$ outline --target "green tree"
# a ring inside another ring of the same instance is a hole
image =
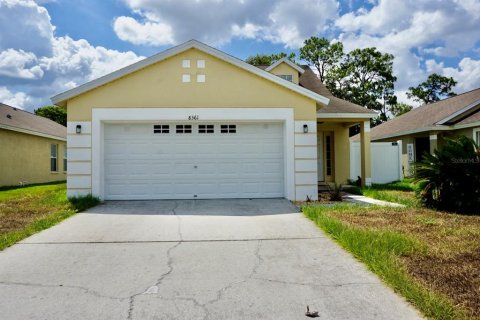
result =
[[[325,82],[327,75],[331,69],[337,66],[344,56],[343,45],[341,42],[332,43],[325,38],[312,37],[304,41],[304,46],[300,50],[300,58],[306,61],[310,65],[315,67],[318,72],[319,77],[322,82]]]
[[[347,100],[372,110],[380,111],[380,119],[386,122],[388,107],[396,103],[396,97],[394,94],[394,85],[396,78],[393,74],[393,64],[394,56],[387,53],[383,53],[372,47],[373,48],[356,49],[348,53],[340,64],[327,72],[326,79],[326,85],[333,95],[339,98]]]
[[[264,54],[257,54],[253,56],[249,56],[245,61],[250,64],[253,65],[270,65],[283,58],[287,57],[290,61],[295,62],[295,57],[297,56],[293,52],[288,54],[283,52],[279,53],[271,54],[270,55]]]
[[[390,106],[390,111],[394,117],[397,117],[408,112],[414,108],[410,105],[405,103],[400,103],[402,102],[398,103],[397,103]]]
[[[415,87],[409,87],[409,91],[407,92],[407,96],[412,99],[419,102],[423,102],[425,104],[433,103],[434,102],[439,101],[445,98],[451,97],[457,95],[453,91],[453,87],[458,83],[451,77],[445,77],[435,73],[428,76],[427,80],[421,83]]]
[[[44,106],[34,110],[35,115],[47,118],[60,124],[64,126],[68,125],[67,124],[67,113],[65,109],[57,106]]]

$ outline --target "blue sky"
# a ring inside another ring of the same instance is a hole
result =
[[[369,0],[365,1],[353,0],[164,0],[0,0],[0,101],[30,110],[48,103],[51,96],[76,86],[187,40],[195,38],[242,59],[257,53],[296,52],[306,38],[313,36],[323,36],[335,41],[342,41],[347,51],[357,48],[374,46],[395,56],[394,71],[397,76],[396,91],[401,101],[408,101],[404,95],[408,88],[424,80],[432,72],[454,77],[458,82],[456,92],[463,92],[480,86],[480,1],[476,0]]]

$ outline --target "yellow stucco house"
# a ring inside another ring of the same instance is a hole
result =
[[[106,200],[153,199],[261,198],[283,197],[292,200],[318,199],[318,183],[336,182],[344,183],[349,176],[349,143],[348,128],[360,123],[362,135],[362,174],[366,183],[370,182],[370,155],[369,120],[376,114],[359,106],[334,98],[308,67],[301,67],[287,60],[281,60],[271,66],[254,66],[195,40],[191,40],[105,76],[53,97],[52,103],[67,108],[68,173],[67,182],[69,196],[91,193]]]
[[[427,104],[414,109],[400,116],[373,128],[371,132],[371,140],[375,142],[400,142],[402,149],[402,164],[404,176],[409,176],[413,171],[413,164],[421,159],[421,155],[425,152],[431,153],[438,147],[445,143],[445,138],[451,138],[462,135],[473,139],[476,143],[480,145],[480,88],[442,100],[435,103]],[[351,140],[359,139],[359,137],[355,137]]]
[[[66,154],[66,128],[58,123],[22,110],[0,103],[0,186],[11,186],[58,181],[62,181],[66,180],[67,163]]]

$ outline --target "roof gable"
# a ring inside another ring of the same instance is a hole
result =
[[[182,44],[164,51],[128,66],[118,70],[99,78],[57,95],[51,98],[53,103],[62,106],[70,99],[132,73],[142,69],[180,53],[193,48],[207,53],[226,62],[234,65],[256,75],[289,89],[294,92],[307,97],[321,104],[328,105],[329,99],[319,94],[299,86],[249,64],[243,61],[214,48],[195,40],[191,40]]]
[[[298,72],[298,73],[303,74],[305,70],[303,69],[299,66],[291,61],[287,58],[282,58],[266,68],[265,71],[271,72],[269,71],[271,71],[281,64],[286,64],[290,67]]]

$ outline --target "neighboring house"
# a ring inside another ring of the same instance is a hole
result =
[[[403,115],[388,121],[371,129],[371,140],[376,142],[401,141],[402,145],[402,163],[405,176],[409,176],[412,172],[414,162],[420,160],[423,153],[427,151],[431,153],[445,142],[445,138],[454,137],[462,135],[474,139],[478,145],[480,142],[480,88],[437,102],[424,105],[414,109]],[[355,137],[358,141],[359,137]]]
[[[66,128],[59,124],[46,118],[37,116],[31,113],[0,103],[0,186],[9,186],[66,180],[67,161],[66,156]]]
[[[349,177],[349,146],[348,127],[361,123],[364,182],[370,181],[370,154],[369,121],[375,114],[366,109],[332,97],[310,68],[300,67],[284,59],[263,70],[197,41],[192,40],[51,98],[54,104],[67,108],[68,172],[67,184],[69,196],[91,193],[105,200],[150,199],[262,198],[283,197],[292,200],[318,199],[318,182],[345,182]]]

